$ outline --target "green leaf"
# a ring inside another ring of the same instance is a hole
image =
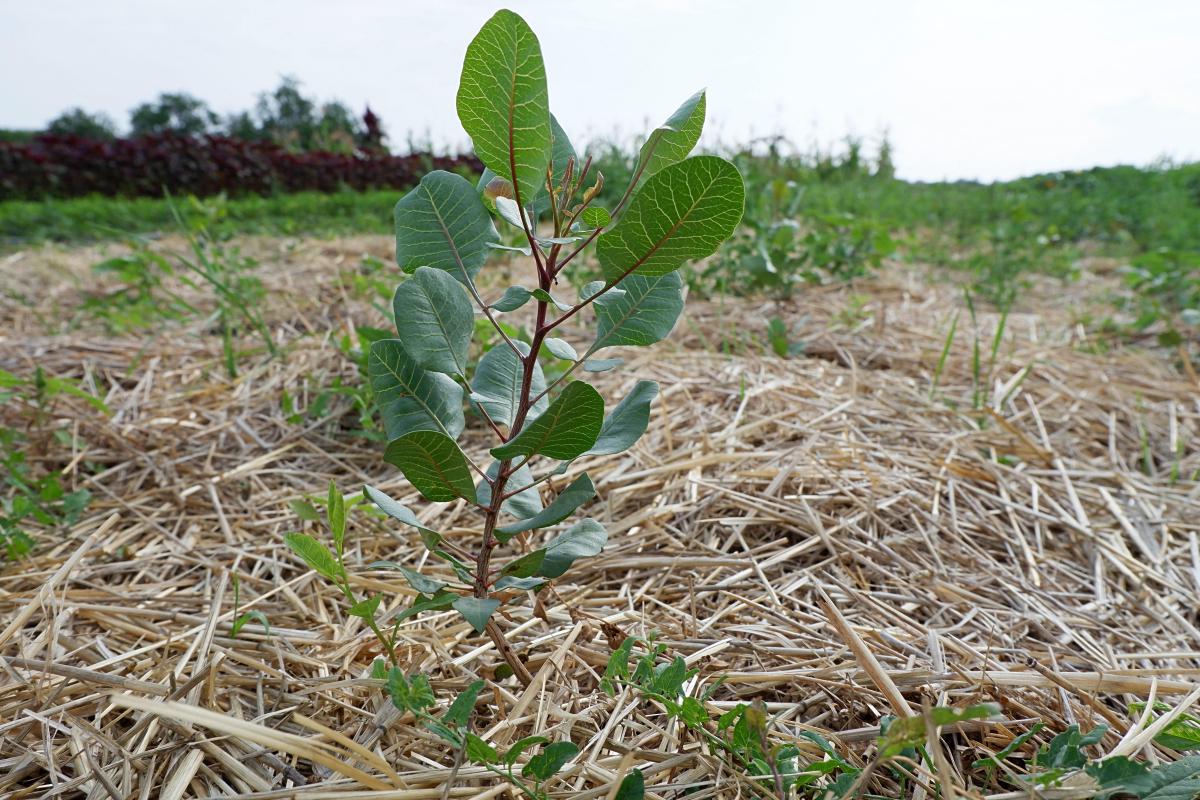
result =
[[[898,755],[906,749],[920,746],[927,739],[925,713],[893,720],[880,742],[879,759],[887,759]],[[993,718],[1000,713],[999,705],[992,703],[982,703],[961,708],[937,707],[930,709],[928,713],[930,723],[936,728],[969,720]]]
[[[681,161],[687,157],[699,140],[705,119],[706,107],[706,92],[702,89],[687,99],[664,124],[653,130],[640,150],[636,174],[640,173],[642,178],[648,178],[665,167]]]
[[[541,302],[553,305],[560,311],[565,312],[571,310],[571,306],[556,299],[548,292],[540,288],[531,291],[534,298]]]
[[[610,696],[615,694],[618,682],[628,681],[630,676],[629,663],[633,646],[637,643],[636,637],[628,636],[621,643],[610,655],[604,675],[601,681],[601,689]]]
[[[388,443],[384,456],[384,460],[398,468],[426,500],[437,502],[449,502],[459,497],[475,503],[476,493],[468,461],[453,439],[435,431],[414,431]]]
[[[1154,741],[1166,747],[1176,750],[1185,750],[1200,749],[1200,717],[1187,713],[1183,713],[1176,716],[1172,722],[1161,732],[1155,737]],[[1165,712],[1171,711],[1171,706],[1165,703],[1156,702],[1149,722],[1155,721]],[[1135,702],[1129,704],[1129,713],[1134,716],[1140,716],[1146,707],[1146,702]]]
[[[608,371],[617,367],[624,363],[624,359],[617,358],[611,359],[589,359],[584,364],[584,371],[592,373],[598,373]]]
[[[742,216],[745,192],[742,177],[731,163],[715,156],[696,156],[666,167],[650,178],[635,195],[616,225],[598,238],[597,255],[606,278],[612,283],[631,273],[647,276],[664,275],[679,268],[684,262],[712,255],[719,245],[731,236]]]
[[[580,216],[581,221],[586,225],[594,229],[605,227],[611,223],[611,216],[607,210],[598,206],[591,206],[584,210]]]
[[[396,326],[402,346],[420,368],[450,375],[466,376],[467,355],[474,324],[472,307],[460,284],[449,273],[423,266],[417,268],[413,276],[399,285],[394,296],[393,305]]]
[[[510,312],[518,309],[530,300],[533,296],[531,292],[522,286],[510,286],[505,291],[501,298],[491,305],[491,308],[501,312]]]
[[[372,662],[371,673],[371,677],[376,680],[386,680],[388,676],[388,668],[386,663],[382,658],[377,658]]]
[[[497,537],[502,542],[523,531],[549,527],[565,519],[583,504],[595,496],[596,490],[589,476],[585,472],[559,494],[548,506],[539,513],[529,518],[496,529],[496,534],[506,534],[506,538]]]
[[[499,762],[499,756],[495,749],[488,743],[475,734],[468,732],[466,735],[466,752],[469,759],[473,762],[481,764],[495,764]]]
[[[407,678],[399,667],[392,667],[388,673],[386,686],[394,706],[403,711],[420,712],[436,703],[436,699],[429,684],[428,677],[421,675],[415,675],[411,679]]]
[[[251,610],[240,615],[231,623],[231,634],[233,638],[236,638],[244,626],[251,621],[256,621],[263,626],[265,636],[270,636],[270,626],[268,618],[263,612],[256,610]]]
[[[414,600],[413,604],[395,617],[394,622],[400,622],[428,610],[438,610],[450,607],[460,596],[448,591],[442,591],[431,597],[420,595]]]
[[[471,382],[472,399],[484,408],[496,423],[511,427],[519,405],[524,369],[524,364],[507,344],[498,344],[486,352],[481,358]],[[535,364],[531,382],[531,396],[538,396],[546,390],[546,382],[540,364]],[[549,402],[545,396],[532,406],[530,417],[539,416],[547,409]],[[523,357],[528,356],[528,345],[522,342],[514,342]]]
[[[461,596],[451,604],[472,626],[477,633],[483,632],[491,616],[500,605],[500,601],[489,598],[479,598],[471,596]]]
[[[461,734],[456,729],[452,728],[437,720],[426,720],[424,724],[426,728],[453,747],[457,748],[463,746],[463,740]]]
[[[475,707],[478,697],[485,685],[484,681],[476,680],[469,685],[453,702],[442,717],[442,721],[447,724],[462,727],[466,726]]]
[[[546,554],[546,549],[538,549],[523,555],[505,566],[501,571],[502,577],[529,578],[536,576],[544,561]]]
[[[522,590],[528,590],[537,588],[543,585],[547,582],[544,578],[530,576],[528,577],[519,577],[506,575],[498,579],[494,585],[495,590],[511,589]]]
[[[547,351],[560,360],[571,361],[577,361],[579,358],[577,351],[567,342],[561,339],[552,337],[548,337],[544,339],[543,344]]]
[[[552,136],[545,68],[537,37],[521,17],[509,10],[501,10],[488,20],[469,45],[466,53],[456,102],[459,119],[471,139],[476,153],[485,166],[514,184],[522,204],[532,203],[543,184],[552,153]]]
[[[289,533],[284,536],[284,540],[288,547],[312,569],[322,576],[335,582],[343,580],[345,576],[344,570],[333,555],[325,546],[309,535],[298,533]]]
[[[441,534],[423,524],[410,509],[374,487],[368,485],[364,487],[364,495],[370,500],[381,510],[390,517],[419,530],[427,545],[431,541],[436,545],[441,539]]]
[[[640,769],[635,768],[628,773],[622,781],[613,800],[643,800],[645,794],[644,785],[644,775]]]
[[[659,386],[655,381],[642,380],[637,382],[634,388],[606,417],[595,445],[585,455],[608,455],[622,452],[632,447],[647,429],[652,401],[658,396]]]
[[[498,460],[541,454],[562,460],[572,459],[586,451],[595,443],[603,422],[604,410],[603,399],[593,387],[581,381],[576,381],[569,384],[542,415],[522,428],[518,434],[506,443],[491,450],[491,454]]]
[[[343,551],[343,545],[346,527],[346,514],[344,498],[331,479],[328,489],[327,508],[328,520],[335,544],[335,552],[340,555]]]
[[[682,280],[677,272],[658,277],[645,277],[634,275],[622,281],[623,294],[610,298],[611,291],[605,294],[603,303],[597,301],[593,306],[598,322],[598,336],[590,352],[613,346],[646,346],[656,343],[669,335],[683,309]]]
[[[1144,800],[1193,800],[1200,792],[1200,756],[1189,756],[1173,763],[1161,765],[1151,770],[1148,776],[1148,782],[1144,794],[1139,796]]]
[[[505,490],[506,494],[517,491],[501,504],[501,511],[520,519],[535,515],[541,511],[543,506],[538,488],[534,484],[534,478],[528,465],[523,465],[509,475]],[[477,487],[478,503],[483,506],[489,506],[491,501],[491,485],[481,480]],[[498,472],[500,462],[492,462],[485,474],[494,480]]]
[[[479,195],[466,179],[459,175],[443,171],[433,171],[424,176],[418,186],[405,195],[395,206],[396,259],[400,267],[409,273],[422,265],[446,271],[465,284],[481,269],[486,260],[491,245],[500,240],[492,220]]]
[[[547,745],[539,755],[532,757],[522,770],[522,776],[532,777],[539,781],[545,781],[557,774],[562,769],[564,765],[578,754],[578,747],[570,741],[561,741]]]
[[[395,439],[417,430],[438,431],[453,439],[460,435],[465,426],[462,401],[463,389],[446,375],[421,369],[406,351],[399,339],[388,339],[375,342],[371,347],[368,362],[368,375],[377,400],[388,438]]]
[[[421,594],[433,595],[443,589],[446,585],[443,581],[436,580],[423,575],[421,573],[404,566],[400,566],[400,570],[409,584],[413,588]]]
[[[381,600],[381,595],[374,595],[370,597],[357,602],[349,609],[348,614],[367,620],[373,620],[376,616]]]
[[[509,748],[504,757],[504,761],[505,765],[510,767],[514,765],[522,752],[536,745],[548,743],[549,739],[543,736],[535,735],[523,738],[517,741]]]
[[[546,554],[542,564],[537,573],[541,577],[556,578],[564,574],[574,561],[579,558],[594,556],[602,550],[607,540],[607,534],[604,528],[593,519],[585,518],[554,539],[546,548]]]

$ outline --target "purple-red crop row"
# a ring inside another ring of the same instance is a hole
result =
[[[428,170],[439,169],[478,174],[483,167],[474,156],[343,154],[327,152],[291,152],[271,142],[256,142],[217,136],[194,137],[161,135],[103,141],[70,136],[43,135],[27,143],[0,143],[0,200],[82,196],[90,194],[117,196],[162,196],[165,189],[173,194],[205,196],[223,192],[233,195],[304,191],[332,192],[341,189],[402,189],[415,185]]]

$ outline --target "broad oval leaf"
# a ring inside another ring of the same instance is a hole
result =
[[[473,503],[477,498],[468,461],[453,439],[437,431],[415,431],[388,443],[384,457],[387,462],[397,467],[426,500],[437,502],[449,502],[461,497]]]
[[[395,439],[417,430],[433,430],[441,432],[452,438],[457,438],[465,426],[462,388],[447,375],[420,369],[398,339],[385,339],[372,344],[368,360],[368,376],[378,401],[386,433],[389,439]]]
[[[441,719],[445,724],[461,727],[468,725],[479,695],[485,686],[485,682],[481,680],[476,680],[469,685],[452,703],[444,714]]]
[[[574,561],[579,558],[597,555],[603,548],[607,540],[607,534],[604,528],[592,518],[585,518],[554,539],[545,549],[546,554],[536,574],[548,578],[556,578],[564,574]]]
[[[695,156],[663,168],[639,189],[615,226],[599,237],[596,252],[606,278],[612,283],[627,275],[657,276],[676,270],[687,261],[711,255],[734,231],[743,214],[745,189],[741,175],[733,164],[716,156]]]
[[[502,503],[500,510],[519,519],[523,519],[540,513],[543,506],[538,488],[534,484],[532,472],[527,465],[523,465],[510,475],[506,483],[505,494],[517,492]],[[484,506],[491,505],[491,485],[481,480],[477,486],[478,503]],[[494,480],[498,474],[499,462],[492,462],[486,472],[486,476]]]
[[[511,577],[519,579],[528,579],[536,575],[544,560],[546,552],[544,548],[527,553],[506,565],[501,569],[501,575],[505,577]]]
[[[684,307],[682,280],[677,272],[657,277],[630,276],[620,283],[624,293],[611,298],[612,291],[605,293],[602,303],[598,299],[593,305],[598,324],[597,340],[589,351],[593,353],[605,347],[618,346],[648,346],[665,338],[670,334]]]
[[[644,773],[639,769],[635,768],[628,773],[622,781],[613,800],[643,800],[645,795],[644,780]]]
[[[478,272],[485,262],[491,245],[500,240],[492,220],[479,195],[466,179],[459,175],[439,170],[428,173],[419,184],[396,204],[394,214],[396,237],[396,261],[402,269],[410,273],[420,266],[427,266],[448,272],[464,283]]]
[[[479,598],[471,596],[461,596],[451,604],[472,626],[477,633],[482,632],[491,616],[500,605],[500,601],[489,598]]]
[[[510,286],[505,291],[501,298],[489,306],[493,309],[502,312],[510,312],[518,309],[530,300],[533,296],[531,292],[522,286]]]
[[[671,116],[668,120],[653,131],[640,149],[638,163],[635,174],[647,179],[663,168],[685,159],[698,142],[704,125],[706,109],[706,92],[702,89],[687,99]]]
[[[542,415],[527,425],[511,440],[491,450],[491,454],[500,461],[520,456],[545,455],[562,460],[572,459],[586,451],[595,444],[603,421],[604,400],[593,387],[581,381],[576,381],[569,384]]]
[[[655,381],[643,380],[637,382],[634,388],[606,417],[595,445],[585,455],[608,455],[622,452],[632,447],[644,433],[648,425],[651,405],[658,394],[660,388]]]
[[[419,366],[424,369],[444,374],[465,376],[468,361],[467,356],[474,324],[472,307],[460,284],[448,273],[428,267],[419,267],[413,276],[399,285],[394,295],[393,306],[396,327],[402,346]]]
[[[538,39],[525,21],[512,11],[501,10],[488,20],[467,48],[456,101],[458,116],[482,163],[499,176],[512,181],[523,204],[532,203],[542,186],[551,157],[552,138],[546,74]]]
[[[596,495],[595,487],[589,476],[584,472],[539,513],[529,518],[496,529],[497,536],[502,542],[523,531],[549,527],[565,519],[583,504]]]
[[[579,360],[579,356],[574,347],[564,340],[552,337],[546,337],[543,342],[545,349],[552,355],[560,360],[573,361]]]
[[[519,406],[524,369],[522,359],[505,343],[500,343],[488,350],[481,358],[471,382],[472,399],[484,408],[495,423],[511,427]],[[540,364],[535,364],[531,382],[531,396],[538,396],[546,390],[546,383]],[[541,415],[549,405],[547,398],[543,396],[532,406],[530,418]],[[527,343],[516,341],[515,345],[523,357],[528,355],[529,349]]]
[[[545,781],[557,774],[565,764],[577,755],[579,751],[577,746],[569,741],[560,741],[546,746],[541,753],[531,758],[522,770],[522,775],[526,777],[532,777],[539,781]]]
[[[512,745],[506,753],[504,757],[504,763],[509,767],[513,766],[521,754],[523,752],[529,748],[541,744],[549,743],[549,739],[543,736],[533,735],[519,740]]]

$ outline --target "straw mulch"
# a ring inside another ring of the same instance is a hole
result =
[[[687,688],[697,695],[724,677],[708,706],[714,716],[742,702],[765,701],[778,742],[810,729],[828,737],[851,763],[870,762],[881,717],[939,705],[999,702],[1005,719],[943,732],[936,775],[922,769],[902,790],[910,796],[1005,796],[969,766],[1043,720],[1035,745],[1070,724],[1112,726],[1095,754],[1109,753],[1135,725],[1124,706],[1148,696],[1185,708],[1196,702],[1200,660],[1200,388],[1189,360],[1151,347],[1102,350],[1072,318],[1109,287],[1104,278],[1036,288],[1009,321],[993,371],[985,368],[997,316],[981,313],[977,333],[964,313],[937,390],[932,377],[959,297],[952,287],[895,266],[875,281],[812,291],[787,302],[694,299],[669,343],[625,354],[627,365],[594,381],[612,398],[643,377],[663,384],[647,437],[631,452],[578,465],[589,470],[601,493],[586,512],[608,526],[609,547],[559,580],[537,610],[518,602],[501,622],[536,677],[528,690],[508,677],[482,694],[474,729],[501,747],[533,732],[578,743],[582,753],[550,788],[555,797],[608,798],[627,769],[643,768],[650,798],[760,797],[758,785],[627,689],[610,698],[597,687],[612,644],[602,631],[657,637],[700,672]],[[295,517],[288,501],[321,495],[331,478],[349,495],[371,482],[420,509],[428,522],[469,542],[474,517],[459,504],[429,509],[381,458],[381,446],[357,436],[357,413],[335,396],[326,416],[289,423],[279,401],[285,389],[304,407],[336,379],[357,382],[355,366],[336,346],[351,324],[383,324],[351,280],[365,251],[387,259],[386,238],[246,242],[270,291],[266,312],[285,357],[245,356],[236,381],[222,372],[219,339],[195,321],[136,335],[110,336],[76,312],[83,296],[112,288],[88,271],[99,250],[38,250],[5,256],[0,368],[74,376],[101,391],[111,417],[68,398],[57,401],[50,417],[80,443],[72,453],[31,428],[34,459],[95,496],[84,518],[69,531],[42,531],[36,555],[0,573],[0,796],[18,797],[494,798],[511,790],[396,714],[368,673],[379,647],[338,595],[284,548],[283,533],[316,527]],[[428,674],[442,704],[500,663],[491,644],[452,613],[430,613],[404,623],[402,655],[410,672]],[[349,562],[425,562],[412,532],[355,510]],[[778,313],[807,344],[807,354],[785,360],[763,352],[765,318]],[[360,590],[382,592],[385,617],[405,608],[414,592],[392,572],[359,572]],[[254,622],[231,637],[233,575],[240,576],[241,608],[268,615],[270,635]],[[974,409],[971,349],[977,334],[984,354],[982,408]],[[893,797],[902,791],[890,770],[876,772],[869,791]],[[27,427],[31,409],[11,402],[0,413],[4,425]],[[487,440],[474,423],[466,443],[478,455]],[[1144,737],[1127,745],[1154,756]]]

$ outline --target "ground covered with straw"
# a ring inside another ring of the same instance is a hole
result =
[[[630,452],[575,465],[554,490],[587,468],[601,494],[586,510],[609,529],[608,548],[499,620],[535,677],[527,689],[511,678],[490,682],[475,711],[474,731],[500,748],[532,732],[577,743],[581,753],[548,788],[554,798],[609,798],[630,768],[644,771],[648,798],[770,797],[770,788],[631,688],[599,689],[608,656],[623,635],[652,636],[700,672],[685,687],[694,697],[723,680],[705,703],[713,721],[740,703],[764,703],[773,743],[795,742],[811,761],[826,757],[802,731],[818,732],[854,768],[873,763],[881,719],[931,707],[997,702],[1001,717],[930,732],[929,762],[872,770],[856,789],[881,797],[1030,797],[1005,772],[971,767],[1043,722],[1014,755],[1026,757],[1069,725],[1110,727],[1091,752],[1170,761],[1178,756],[1148,738],[1126,705],[1151,698],[1185,710],[1200,698],[1200,386],[1187,350],[1095,340],[1077,320],[1116,287],[1111,263],[1094,260],[1078,283],[1037,285],[1018,302],[990,358],[999,316],[981,309],[973,325],[953,284],[901,263],[855,285],[814,289],[789,299],[693,299],[668,343],[625,353],[626,365],[595,379],[608,397],[622,396],[641,377],[663,384],[646,437]],[[397,278],[362,254],[389,261],[387,238],[256,240],[242,244],[262,262],[263,311],[282,354],[273,360],[247,335],[236,379],[224,373],[220,340],[204,316],[117,333],[81,309],[115,285],[90,270],[104,248],[30,250],[0,256],[0,368],[72,377],[104,400],[108,414],[70,395],[42,412],[21,401],[0,407],[0,423],[28,432],[30,462],[93,494],[88,510],[69,530],[39,530],[37,550],[0,573],[0,795],[11,797],[485,798],[515,796],[512,789],[397,713],[369,671],[379,645],[341,597],[283,546],[285,532],[323,529],[297,517],[291,501],[320,497],[331,479],[350,496],[368,482],[409,503],[450,537],[472,537],[474,516],[460,503],[430,509],[381,457],[382,445],[363,436],[351,396],[320,390],[360,381],[342,340],[358,325],[385,326],[378,289]],[[427,674],[442,705],[500,664],[493,645],[452,612],[432,612],[402,623],[402,660],[410,673]],[[350,556],[361,589],[382,592],[384,618],[404,610],[415,593],[396,573],[364,569],[377,559],[422,565],[427,555],[414,534],[359,506],[350,513]],[[805,352],[783,359],[765,347],[767,317],[782,317]],[[235,574],[241,611],[262,611],[271,630],[253,620],[233,636]],[[481,453],[486,437],[476,429],[465,442]],[[956,310],[957,334],[938,368]],[[1048,796],[1089,797],[1084,786]]]

